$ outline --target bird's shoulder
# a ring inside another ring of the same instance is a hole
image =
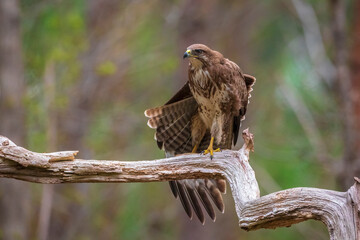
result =
[[[245,81],[244,74],[241,68],[234,62],[226,58],[220,58],[210,67],[207,70],[214,79],[218,82],[226,84],[232,84],[239,85],[239,87],[245,86]]]

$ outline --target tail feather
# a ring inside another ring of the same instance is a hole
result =
[[[212,204],[210,198],[216,207],[222,212],[224,212],[224,205],[221,193],[225,191],[225,190],[222,186],[222,190],[217,189],[217,180],[201,179],[188,179],[184,180],[178,180],[170,182],[170,187],[175,197],[179,197],[182,204],[188,216],[192,219],[192,209],[202,224],[204,224],[205,218],[201,206],[202,205],[212,220],[215,221],[216,215]],[[221,181],[225,183],[225,179]]]
[[[185,211],[190,219],[192,219],[192,212],[189,200],[185,191],[186,191],[184,185],[180,182],[182,181],[175,181],[176,183],[177,188],[178,192],[178,195],[183,206],[185,210]]]
[[[220,191],[221,193],[225,194],[226,192],[226,180],[222,179],[215,179],[217,180],[212,179],[211,181],[213,181],[213,182],[217,187]]]
[[[191,204],[195,213],[202,224],[206,223],[205,222],[205,218],[202,210],[197,196],[197,192],[195,186],[192,185],[194,184],[189,184],[194,182],[192,181],[190,181],[184,180],[188,196]]]
[[[179,197],[178,196],[178,193],[176,183],[176,181],[169,181],[169,184],[172,192],[175,198]]]
[[[207,192],[205,188],[199,186],[197,189],[198,195],[200,199],[201,200],[204,207],[211,219],[214,221],[216,220],[216,215],[211,203],[207,194]],[[197,183],[197,185],[201,185],[198,182],[200,181],[196,181]]]
[[[224,212],[225,208],[221,193],[219,189],[213,183],[213,182],[208,179],[205,179],[205,184],[206,188],[205,188],[208,192],[216,206],[219,210],[219,211]]]

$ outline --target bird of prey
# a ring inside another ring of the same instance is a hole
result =
[[[149,127],[156,129],[155,139],[159,148],[164,150],[167,157],[185,153],[197,153],[210,154],[210,158],[213,159],[213,153],[222,149],[230,149],[237,142],[240,125],[245,115],[252,87],[256,79],[252,76],[243,73],[239,66],[228,59],[224,58],[222,54],[202,44],[194,44],[188,47],[183,57],[189,59],[188,81],[165,105],[145,111],[145,116],[149,118],[148,123]],[[174,196],[179,198],[187,214],[192,219],[193,210],[203,225],[205,220],[201,204],[214,222],[216,217],[210,198],[220,211],[224,212],[224,205],[221,193],[226,193],[226,182],[222,179],[188,179],[184,180],[171,181],[170,186]]]

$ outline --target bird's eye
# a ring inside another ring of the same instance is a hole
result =
[[[200,54],[204,52],[204,51],[200,49],[196,49],[194,50],[196,54]]]

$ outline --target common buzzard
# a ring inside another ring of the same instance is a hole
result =
[[[188,82],[163,106],[146,110],[145,115],[149,118],[148,123],[149,127],[156,129],[155,138],[160,149],[163,149],[168,157],[184,153],[199,153],[210,154],[210,158],[213,159],[213,152],[223,149],[230,149],[237,142],[240,125],[244,118],[255,78],[249,75],[244,74],[238,65],[227,59],[220,53],[202,44],[194,44],[188,47],[183,57],[189,59]],[[174,196],[179,198],[188,216],[192,219],[192,208],[203,225],[205,220],[200,202],[213,221],[215,221],[216,216],[209,198],[210,197],[218,209],[223,213],[224,205],[221,194],[226,192],[226,180],[200,179],[170,181],[170,186]]]

